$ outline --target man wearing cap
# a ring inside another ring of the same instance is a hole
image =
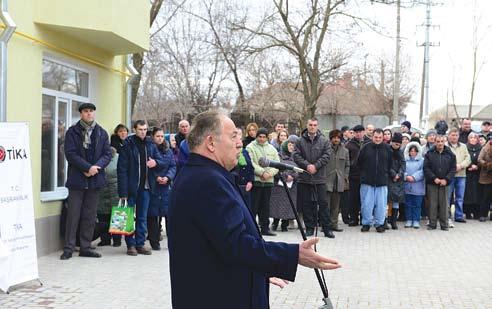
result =
[[[346,145],[346,147],[349,152],[350,167],[349,176],[349,226],[356,226],[359,224],[360,202],[360,174],[359,169],[357,163],[359,152],[364,144],[365,128],[361,125],[357,125],[352,129],[354,132],[354,136]]]
[[[108,133],[95,122],[95,105],[91,103],[84,103],[79,106],[80,120],[68,129],[65,136],[65,155],[68,162],[68,177],[65,185],[69,191],[64,250],[59,259],[65,260],[70,259],[75,248],[77,231],[80,227],[80,249],[79,256],[101,258],[100,254],[91,249],[91,245],[97,214],[97,206],[99,198],[99,190],[106,185],[105,168],[111,160],[112,156],[109,143]]]
[[[435,141],[437,135],[437,131],[433,129],[432,129],[428,131],[425,136],[426,141],[426,145],[422,148],[422,152],[423,156],[433,147],[434,147]]]
[[[404,121],[403,123],[402,121],[401,127],[400,129],[402,134],[407,133],[407,134],[411,134],[411,123],[408,121]]]
[[[486,136],[490,133],[490,129],[491,123],[488,121],[484,121],[481,126],[481,131],[480,133],[484,135],[485,136]]]
[[[341,129],[342,136],[341,143],[343,145],[345,145],[353,136],[353,131],[347,126],[343,126]]]

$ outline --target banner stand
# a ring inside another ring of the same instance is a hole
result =
[[[0,182],[0,289],[8,294],[14,286],[31,281],[36,280],[42,285],[39,278],[37,258],[34,211],[32,184],[31,156],[30,149],[29,128],[27,123],[14,123],[0,122],[0,174],[3,178]]]

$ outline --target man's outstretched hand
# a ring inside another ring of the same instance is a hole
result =
[[[319,242],[319,238],[311,238],[299,244],[299,257],[298,264],[309,268],[313,268],[325,270],[330,270],[339,268],[342,266],[336,260],[325,257],[321,255],[314,251],[314,245]]]

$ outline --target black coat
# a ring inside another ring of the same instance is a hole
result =
[[[112,134],[111,137],[110,141],[111,147],[113,147],[116,149],[117,153],[120,153],[121,148],[123,147],[124,141],[125,140],[121,140],[119,136],[115,134]]]
[[[361,149],[364,144],[365,143],[354,138],[353,138],[344,146],[349,150],[350,168],[349,177],[353,182],[354,180],[359,181],[360,179],[360,173],[359,168],[357,163],[359,154]]]
[[[66,184],[66,188],[75,190],[92,189],[100,189],[106,185],[106,177],[104,169],[110,162],[112,157],[109,142],[109,138],[107,132],[100,126],[97,123],[91,135],[91,147],[94,147],[93,151],[93,160],[87,159],[86,150],[83,146],[83,129],[78,121],[66,131],[64,149],[66,158],[68,162],[68,174]],[[92,165],[101,167],[98,173],[91,177],[86,177],[83,172],[88,172]]]
[[[460,130],[459,133],[459,142],[460,142],[466,145],[468,142],[468,137],[469,135],[472,131],[473,130],[467,131]]]
[[[472,166],[468,166],[466,173],[466,182],[464,200],[464,204],[476,205],[480,203],[480,194],[481,196],[479,181],[480,173],[480,169],[473,171],[467,170]],[[480,153],[481,149],[480,144],[472,145],[468,144],[467,147],[470,155],[471,161],[471,165],[478,165],[478,157]]]
[[[391,160],[392,160],[391,166],[389,174],[388,185],[388,202],[394,202],[403,203],[405,202],[404,191],[404,176],[406,168],[406,162],[404,158],[403,152],[399,149],[395,149],[391,148],[392,152]],[[399,178],[395,183],[394,179],[398,174]]]
[[[388,179],[392,163],[392,154],[391,147],[386,143],[376,144],[370,142],[362,147],[358,159],[358,164],[360,171],[360,180],[361,184],[364,184],[377,187],[388,185]]]
[[[318,184],[325,184],[327,180],[327,165],[330,158],[331,148],[328,139],[319,130],[312,141],[308,134],[307,129],[302,132],[301,138],[299,138],[296,144],[296,149],[293,154],[294,162],[301,168],[306,170],[308,165],[312,164],[316,167],[317,173],[313,175],[306,173],[302,173],[299,177],[299,183]]]
[[[427,184],[435,184],[434,181],[437,178],[446,180],[448,184],[454,176],[456,172],[456,157],[449,147],[446,145],[442,153],[439,153],[435,147],[434,147],[426,153],[424,163],[424,174]]]

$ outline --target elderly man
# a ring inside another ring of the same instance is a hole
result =
[[[294,281],[298,264],[311,268],[332,269],[341,267],[337,261],[319,255],[311,248],[319,239],[314,238],[299,244],[290,244],[264,241],[255,222],[242,197],[234,177],[230,172],[237,164],[242,145],[232,120],[216,111],[211,111],[197,115],[188,138],[191,154],[188,162],[176,179],[170,203],[168,237],[172,298],[173,308],[269,308],[268,282],[284,286],[285,280]],[[207,282],[195,290],[190,298],[190,283],[194,278],[203,278]]]
[[[448,222],[449,187],[450,182],[453,178],[456,171],[456,157],[450,149],[445,144],[445,137],[441,135],[437,135],[436,139],[435,146],[426,153],[424,163],[424,175],[426,180],[427,194],[429,201],[429,221],[428,230],[435,230],[437,227],[437,220],[439,217],[440,226],[442,230],[447,231],[449,227]]]
[[[373,133],[375,129],[374,125],[370,124],[369,123],[366,127],[365,132],[366,135],[364,137],[364,144],[371,142],[372,140]]]
[[[178,125],[178,129],[179,131],[175,136],[177,147],[180,147],[182,141],[185,140],[190,130],[190,123],[186,120],[181,120]]]

